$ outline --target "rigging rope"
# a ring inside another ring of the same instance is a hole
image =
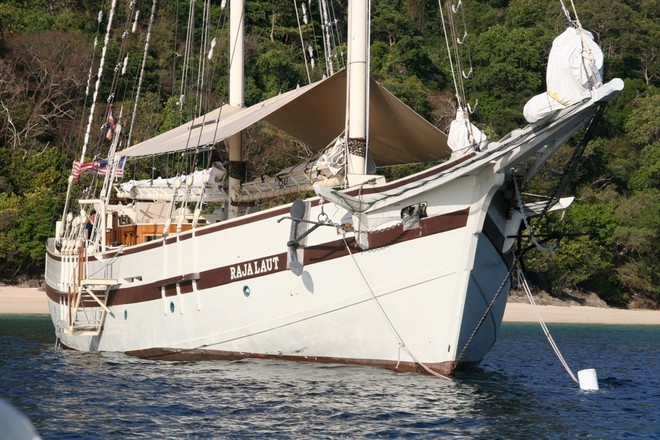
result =
[[[453,60],[449,43],[449,38],[448,34],[441,0],[438,0],[438,2],[443,30],[448,56],[448,60],[450,64],[450,68],[455,91],[457,99],[459,100],[458,104],[460,108],[462,108],[462,104],[460,96],[459,91]]]
[[[470,143],[463,146],[464,150],[477,146],[482,141],[476,141],[475,130],[480,133],[471,122],[471,115],[476,112],[478,105],[478,99],[476,99],[473,108],[468,102],[468,94],[466,90],[466,80],[470,80],[472,87],[472,92],[476,97],[476,86],[474,81],[469,79],[474,77],[474,70],[472,64],[472,57],[469,49],[467,27],[465,16],[465,7],[460,0],[456,6],[447,3],[447,21],[449,25],[449,31],[448,33],[441,0],[438,1],[445,41],[455,92],[458,108],[462,114],[460,118],[458,110],[454,122],[460,121],[464,124],[464,128],[458,130],[459,132],[463,130],[467,131],[467,139]],[[454,16],[459,12],[462,20],[463,32],[462,37],[458,37],[459,33]],[[469,65],[469,70],[465,74],[461,53],[463,45],[466,53]],[[450,38],[451,33],[451,48],[449,42]],[[450,136],[452,136],[452,130],[450,129]],[[461,125],[457,125],[455,130]]]
[[[571,0],[571,5],[575,19],[571,17],[570,13],[566,7],[563,0],[560,0],[561,7],[564,14],[569,22],[575,25],[578,29],[582,30],[582,26],[579,19],[573,0]]]
[[[87,106],[87,101],[89,97],[92,78],[93,78],[93,69],[96,57],[96,51],[98,44],[98,37],[101,32],[101,25],[103,14],[102,8],[98,13],[97,20],[97,29],[94,40],[92,50],[92,56],[90,64],[85,92],[85,98],[83,107],[86,108]],[[80,123],[82,127],[84,120],[84,113],[82,114]]]
[[[106,33],[104,39],[104,45],[102,49],[101,57],[97,75],[96,78],[95,89],[93,95],[87,126],[84,138],[83,148],[82,149],[80,162],[83,163],[85,158],[86,150],[88,145],[92,122],[94,115],[94,111],[99,90],[105,62],[105,58],[109,42],[117,0],[112,0],[108,21],[106,28]]]
[[[558,183],[555,187],[544,209],[540,215],[542,216],[546,214],[552,205],[558,201],[573,175],[580,164],[580,160],[596,127],[597,123],[605,108],[601,106],[596,111],[596,112],[587,125],[583,136],[568,162],[565,165]]]
[[[198,117],[205,113],[204,108],[204,91],[205,73],[207,56],[204,55],[208,52],[209,38],[209,33],[210,11],[211,7],[210,0],[205,0],[203,5],[202,20],[203,24],[202,25],[201,40],[199,48],[198,64],[197,85],[195,104],[195,110],[194,117]]]
[[[481,327],[501,293],[503,292],[507,282],[511,277],[515,269],[518,281],[518,284],[522,286],[529,300],[535,315],[547,339],[560,362],[573,380],[578,384],[578,380],[572,371],[553,338],[539,311],[523,272],[521,263],[516,254],[514,254],[514,260],[511,267],[505,276],[496,293],[491,300],[481,318],[456,359],[457,364],[462,358],[467,351],[477,333]]]
[[[102,49],[101,57],[96,78],[95,87],[88,117],[88,121],[84,137],[82,151],[81,149],[80,164],[84,163],[87,148],[93,119],[95,106],[100,86],[105,61],[105,57],[109,41],[117,0],[112,0],[110,12],[106,29],[106,33],[104,39],[104,45]],[[73,180],[73,175],[70,175],[69,179],[65,204],[62,215],[62,222],[64,225],[70,201]],[[98,20],[99,28],[103,16],[102,11],[99,11]],[[95,39],[95,48],[97,40]],[[85,93],[88,94],[88,88]]]
[[[458,364],[467,351],[490,312],[492,308],[501,294],[503,292],[507,282],[510,278],[514,269],[514,265],[513,264],[502,281],[497,291],[483,313],[475,328],[464,345],[460,353],[457,357],[455,362]]]
[[[143,80],[151,34],[155,15],[157,0],[153,0],[146,38],[144,48],[142,62],[138,82],[134,104],[126,145],[131,146],[132,135],[133,131],[142,84]]]
[[[190,61],[190,53],[192,49],[192,45],[194,24],[194,0],[190,0],[188,18],[188,24],[185,47],[182,74],[180,93],[179,98],[179,112],[182,113],[184,106],[185,93],[187,86],[189,65]]]
[[[296,18],[298,26],[298,30],[300,38],[301,45],[306,71],[308,82],[308,84],[312,84],[308,61],[307,57],[307,53],[305,47],[302,30],[302,26],[300,20],[297,3],[297,1],[293,0],[295,12],[296,12]],[[313,63],[313,57],[312,60]],[[304,7],[304,2],[303,5]],[[311,58],[311,53],[310,56]]]
[[[335,73],[335,68],[340,69],[344,66],[343,52],[337,50],[341,46],[341,41],[337,27],[337,22],[334,5],[326,0],[319,1],[319,10],[322,33],[322,39],[324,47],[324,56],[326,64],[326,73],[329,77]]]

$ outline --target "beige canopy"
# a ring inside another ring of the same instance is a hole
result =
[[[329,78],[292,90],[250,107],[239,109],[225,105],[184,125],[123,150],[119,154],[127,156],[147,156],[192,149],[221,141],[262,120],[267,121],[305,143],[314,151],[319,151],[326,147],[345,129],[346,77],[344,70]],[[378,166],[428,161],[445,157],[451,154],[446,135],[409,108],[375,81],[371,80],[370,89],[369,154]]]

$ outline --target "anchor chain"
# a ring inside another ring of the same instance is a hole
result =
[[[461,351],[457,357],[455,363],[458,364],[467,351],[487,317],[498,298],[503,291],[507,281],[510,279],[516,264],[512,264],[511,268],[505,276],[500,285],[497,291],[488,305],[484,313],[477,324],[475,328],[463,347]]]
[[[529,232],[529,237],[533,244],[538,248],[546,252],[552,252],[557,247],[557,243],[553,243],[551,246],[547,247],[543,246],[536,238],[533,232],[528,219],[525,213],[525,207],[519,189],[517,181],[514,176],[513,180],[516,196],[518,203],[519,209],[522,215],[522,219],[525,227]]]
[[[596,113],[590,120],[583,136],[571,157],[565,165],[558,183],[553,190],[540,216],[544,216],[553,204],[557,202],[567,185],[570,179],[575,172],[579,164],[579,160],[583,155],[589,140],[591,138],[597,122],[602,115],[604,108],[599,106]]]

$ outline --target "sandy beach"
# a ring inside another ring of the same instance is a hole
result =
[[[47,299],[45,292],[36,288],[25,288],[9,286],[0,286],[0,314],[49,314]]]
[[[660,311],[646,310],[625,310],[610,308],[582,306],[558,306],[544,305],[539,307],[540,313],[544,321],[550,323],[618,324],[623,325],[660,325]],[[49,314],[45,292],[36,288],[24,288],[9,286],[0,286],[0,314]],[[511,302],[507,304],[504,318],[504,322],[538,322],[530,304],[525,303]]]
[[[540,314],[544,321],[550,323],[573,323],[596,324],[639,325],[660,325],[660,311],[650,310],[627,310],[601,307],[579,306],[561,306],[544,305],[538,306]],[[510,303],[506,307],[504,318],[504,322],[538,322],[531,305],[524,303]]]

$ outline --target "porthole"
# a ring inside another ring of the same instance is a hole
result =
[[[245,297],[249,297],[250,295],[250,290],[249,286],[245,285],[243,288],[243,293]]]
[[[170,309],[171,313],[174,313],[175,309],[175,306],[172,300],[170,303]]]

